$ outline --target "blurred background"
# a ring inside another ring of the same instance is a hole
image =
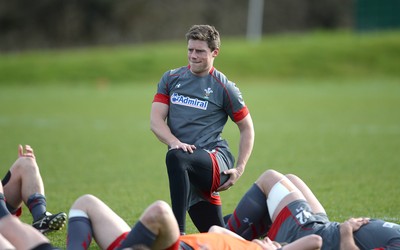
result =
[[[294,32],[301,32],[319,29],[349,29],[357,31],[363,31],[385,29],[391,29],[400,27],[400,0],[304,0],[300,1],[286,0],[189,0],[185,1],[175,0],[163,1],[155,0],[15,0],[0,0],[0,51],[16,51],[30,49],[77,47],[97,45],[110,45],[140,43],[153,41],[182,39],[188,28],[193,24],[210,24],[216,26],[223,36],[241,37],[245,36],[250,39],[259,39],[261,35]]]

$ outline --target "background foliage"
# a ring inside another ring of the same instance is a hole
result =
[[[204,0],[200,1],[192,0],[183,1],[177,0],[162,1],[156,0],[121,0],[117,1],[107,0],[16,0],[14,1],[2,1],[0,5],[0,50],[21,50],[36,48],[83,47],[94,45],[128,44],[181,39],[191,25],[207,23],[216,26],[224,37],[233,36],[242,36],[246,34],[249,1],[235,0]],[[323,29],[351,28],[353,24],[354,8],[353,0],[305,0],[301,1],[281,0],[265,0],[264,7],[263,34]]]

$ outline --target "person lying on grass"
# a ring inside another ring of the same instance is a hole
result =
[[[292,174],[284,175],[274,170],[267,170],[261,175],[245,194],[228,220],[225,227],[249,240],[256,239],[266,234],[270,239],[280,242],[293,242],[305,236],[315,234],[321,236],[323,241],[322,249],[400,249],[400,225],[382,220],[363,218],[352,218],[342,223],[330,221],[324,208],[308,186],[298,177]]]
[[[131,229],[125,221],[113,211],[105,203],[95,196],[87,194],[80,197],[75,201],[70,210],[69,215],[67,237],[67,250],[75,250],[88,249],[93,238],[101,249],[113,250],[116,249],[167,249],[171,250],[186,249],[205,249],[266,250],[273,250],[281,248],[280,244],[273,242],[267,238],[248,241],[234,233],[220,226],[212,226],[208,232],[202,233],[184,235],[180,235],[179,227],[171,208],[165,201],[157,201],[152,204],[144,211],[139,220]],[[308,250],[319,249],[322,243],[320,237],[315,235],[311,235],[284,246],[285,250]]]

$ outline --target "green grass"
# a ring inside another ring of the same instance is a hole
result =
[[[400,75],[396,67],[399,63],[399,44],[393,42],[400,34],[390,33],[352,36],[348,33],[330,34],[315,33],[307,36],[297,35],[266,38],[263,44],[251,45],[233,39],[224,43],[224,52],[216,61],[217,67],[236,78],[253,117],[256,133],[255,148],[244,175],[230,191],[222,193],[224,213],[229,213],[259,174],[269,168],[297,174],[307,182],[325,206],[331,219],[341,221],[351,216],[366,216],[383,218],[400,223],[398,193],[400,186],[398,179],[400,162]],[[169,201],[168,182],[164,162],[165,148],[149,130],[149,112],[157,81],[165,70],[186,63],[184,48],[181,52],[175,44],[157,44],[158,50],[151,52],[152,45],[122,48],[99,48],[82,50],[33,52],[1,55],[0,61],[0,159],[4,173],[16,158],[18,144],[29,144],[34,147],[45,184],[49,211],[67,211],[74,200],[82,194],[91,193],[99,196],[130,224],[134,223],[147,205],[158,199]],[[237,152],[237,128],[229,122],[223,135],[231,144],[233,152]],[[65,247],[66,230],[48,235],[56,246]],[[31,223],[29,212],[24,208],[23,221]],[[188,219],[188,233],[196,231]],[[359,41],[359,46],[354,46],[354,41]]]
[[[371,77],[400,78],[398,67],[400,59],[399,32],[362,33],[358,34],[343,31],[334,33],[316,32],[309,34],[296,34],[265,37],[261,43],[250,43],[242,39],[223,39],[220,56],[215,61],[216,67],[226,74],[234,81],[245,82],[249,81],[262,83],[268,80],[297,79],[304,79],[347,78]],[[0,56],[0,84],[15,85],[37,85],[61,83],[72,84],[119,84],[124,83],[147,84],[158,81],[165,70],[187,64],[185,42],[156,43],[132,46],[106,48],[102,47],[46,51],[36,51],[21,53],[11,53]]]

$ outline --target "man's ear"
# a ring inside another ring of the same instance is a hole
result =
[[[212,51],[212,56],[214,57],[218,56],[219,52],[219,49],[214,49],[216,50]]]

